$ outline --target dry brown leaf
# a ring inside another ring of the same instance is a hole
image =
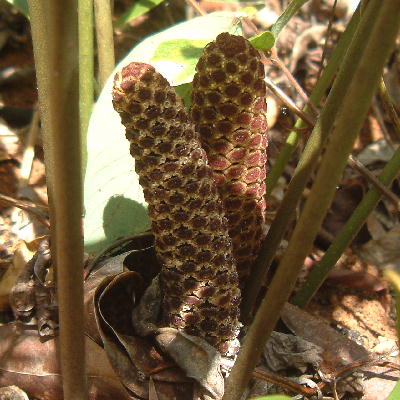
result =
[[[400,263],[400,224],[399,224],[379,238],[370,241],[361,248],[358,253],[362,258],[372,263],[381,268],[388,267],[399,267]]]
[[[8,387],[4,387],[0,388],[0,400],[29,400],[29,399],[26,393],[18,387],[16,386],[6,386]]]
[[[319,346],[297,336],[274,331],[273,331],[264,349],[263,356],[268,368],[275,372],[289,368],[294,368],[300,370],[303,374],[309,365],[310,364],[317,368],[321,361],[320,353],[324,350]]]
[[[27,392],[30,396],[39,398],[43,400],[59,400],[62,396],[62,391],[60,369],[58,364],[59,342],[57,338],[41,342],[36,330],[29,330],[16,323],[0,326],[0,370],[0,386],[12,385],[17,382],[20,388]],[[102,348],[86,337],[86,356],[89,400],[112,400],[116,399],[129,400],[134,399],[127,395],[113,371]]]
[[[4,311],[10,307],[9,298],[10,293],[17,280],[19,275],[24,268],[27,262],[33,257],[37,250],[39,244],[43,239],[45,237],[39,237],[34,240],[30,242],[28,242],[21,240],[15,252],[13,259],[12,265],[8,269],[0,281],[0,311]]]
[[[160,328],[157,333],[156,340],[162,350],[172,357],[179,366],[185,371],[186,375],[193,378],[205,389],[208,396],[212,399],[221,399],[224,392],[224,380],[221,371],[221,356],[218,351],[204,340],[198,337],[188,335],[173,328]]]
[[[322,320],[313,316],[305,311],[287,302],[280,316],[289,329],[296,335],[321,347],[324,351],[320,354],[322,358],[320,366],[321,371],[325,374],[333,373],[344,366],[356,362],[370,360],[370,355],[366,349],[335,330],[328,325]]]

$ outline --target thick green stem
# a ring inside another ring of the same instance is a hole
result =
[[[86,165],[87,157],[86,138],[87,130],[92,109],[94,96],[94,55],[93,42],[94,38],[93,31],[93,0],[78,0],[78,12],[79,34],[79,101],[80,123],[81,146],[82,154],[82,177],[84,177],[84,172]]]
[[[302,307],[306,305],[322,284],[329,272],[334,266],[344,251],[350,244],[361,228],[366,221],[367,217],[371,213],[378,203],[383,193],[377,187],[373,186],[364,197],[331,245],[326,252],[323,257],[307,278],[307,280],[300,290],[296,294],[292,300],[292,303]],[[393,180],[400,172],[400,146],[389,162],[385,167],[378,179],[384,185],[389,186]]]
[[[352,71],[359,62],[360,48],[365,47],[365,42],[359,45],[353,46],[347,51],[347,62],[340,69],[328,97],[325,105],[315,126],[304,150],[281,205],[260,250],[259,256],[254,266],[252,276],[248,279],[242,302],[242,319],[246,322],[248,321],[267,270],[273,260],[283,236],[295,214],[296,207],[321,152],[325,140],[342,103],[343,97],[352,80]],[[332,59],[337,64],[337,58],[343,58],[350,40],[354,35],[359,17],[353,17],[352,22],[349,26],[347,34],[343,36]],[[331,67],[321,77],[322,83],[317,92],[320,96],[326,89],[325,85],[331,82],[335,68]],[[297,139],[297,133],[292,133],[291,146],[295,146]],[[290,152],[292,151],[288,145],[285,151]],[[358,8],[354,14],[359,14]],[[300,121],[296,125],[300,127]]]
[[[67,0],[63,2],[44,0],[30,0],[29,4],[40,108],[43,136],[51,227],[51,247],[53,263],[56,267],[60,325],[60,361],[63,378],[64,399],[87,400],[83,323],[83,267],[82,212],[81,162],[80,153],[78,94],[79,81],[78,76],[78,29],[77,0]]]
[[[275,326],[282,308],[289,297],[305,258],[309,252],[324,217],[333,197],[356,136],[361,127],[378,83],[383,67],[394,44],[400,23],[400,0],[385,2],[378,0],[370,0],[363,16],[356,34],[345,57],[343,69],[351,62],[350,81],[345,96],[340,97],[341,107],[332,129],[331,135],[313,186],[285,253],[268,290],[250,327],[228,380],[224,399],[235,400],[240,399],[263,350],[265,343]],[[322,129],[330,131],[331,125],[326,126],[321,117],[319,123]],[[357,62],[353,63],[353,56],[357,54]]]
[[[110,0],[94,0],[95,17],[96,25],[96,34],[98,54],[99,74],[99,85],[100,89],[103,88],[106,81],[112,72],[115,66],[114,46],[113,35],[112,17],[111,10]]]

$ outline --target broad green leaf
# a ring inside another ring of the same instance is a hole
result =
[[[146,13],[155,7],[163,2],[165,0],[137,0],[116,22],[115,27],[120,28],[127,23],[132,20]]]
[[[191,83],[185,83],[175,87],[175,90],[177,94],[183,98],[186,108],[189,109],[191,102],[191,97],[192,87]]]
[[[255,47],[257,50],[266,51],[270,50],[273,46],[275,42],[275,38],[271,31],[265,31],[250,38],[249,39],[249,40],[253,47]]]
[[[239,9],[238,11],[244,13],[248,16],[252,16],[254,15],[263,8],[266,6],[263,4],[256,4],[258,5],[248,6],[244,7]]]
[[[29,18],[29,12],[27,0],[5,0],[12,5],[28,18]]]
[[[147,230],[150,225],[142,190],[138,182],[138,177],[134,171],[134,161],[129,153],[129,144],[125,137],[125,132],[118,115],[113,109],[111,99],[112,77],[110,77],[101,93],[92,113],[86,140],[88,156],[84,187],[85,220],[84,224],[85,250],[96,254],[118,238]],[[191,82],[194,73],[193,56],[188,59],[160,59],[159,47],[164,48],[163,43],[184,39],[183,43],[187,46],[189,41],[199,44],[212,41],[219,33],[235,29],[239,30],[234,33],[241,33],[237,23],[236,13],[224,12],[195,18],[189,21],[179,24],[146,39],[136,46],[118,65],[112,75],[126,65],[133,61],[147,62],[151,64],[168,79],[173,86],[180,85],[181,94],[188,97],[190,85],[183,85]],[[175,50],[174,57],[181,51]],[[183,77],[182,71],[186,71]]]
[[[292,0],[288,5],[284,12],[281,15],[272,27],[271,31],[275,37],[276,38],[277,38],[279,34],[284,27],[298,10],[309,0]]]
[[[179,39],[174,39],[161,43],[156,50],[151,61],[158,62],[162,61],[166,62],[171,61],[182,63],[183,68],[175,78],[176,82],[192,81],[194,71],[197,62],[202,53],[202,50],[209,41],[207,40],[190,40],[181,38]]]
[[[387,399],[388,400],[396,400],[400,399],[400,381],[398,381],[395,386],[391,393]]]

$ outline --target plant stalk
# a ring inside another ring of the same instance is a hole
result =
[[[115,66],[114,44],[113,35],[112,17],[110,0],[94,0],[94,4],[96,28],[96,36],[98,53],[99,75],[99,86],[100,90],[103,88],[106,81],[111,74]]]
[[[30,0],[29,7],[38,89],[40,111],[42,120],[42,125],[51,228],[51,244],[52,260],[57,276],[57,289],[59,308],[60,332],[60,361],[65,399],[87,400],[85,369],[85,354],[83,324],[83,277],[82,202],[81,167],[79,125],[78,90],[79,86],[78,67],[78,0],[68,0],[61,2],[46,0]]]
[[[93,0],[78,0],[79,46],[79,102],[80,124],[81,145],[82,153],[82,178],[84,178],[87,159],[86,136],[94,98],[94,52],[93,17]]]
[[[224,400],[240,400],[243,393],[251,377],[252,372],[258,361],[266,342],[278,319],[280,311],[289,297],[305,259],[311,248],[334,194],[357,134],[361,128],[379,81],[383,67],[395,42],[400,22],[400,0],[383,3],[379,0],[371,0],[368,5],[356,34],[346,55],[344,66],[348,65],[354,53],[358,55],[359,62],[352,64],[350,84],[345,92],[337,118],[333,127],[322,124],[323,129],[332,130],[331,135],[313,186],[285,253],[265,296],[250,327],[227,382]]]
[[[382,196],[382,191],[377,187],[373,186],[364,197],[331,245],[322,258],[309,275],[305,283],[293,298],[291,302],[295,305],[303,307],[308,303],[319,288],[344,251],[351,243],[365,222],[368,216],[376,206]],[[391,182],[400,174],[400,147],[398,147],[392,158],[387,164],[378,178],[379,182],[386,186],[390,186]]]
[[[310,96],[310,102],[317,106],[325,94],[331,84],[335,74],[344,56],[357,27],[360,19],[360,14],[359,10],[360,6],[358,6],[346,28],[339,40],[330,58],[326,67],[323,71],[315,87]],[[284,145],[283,146],[277,160],[272,167],[266,178],[266,193],[265,197],[268,198],[272,192],[279,178],[282,174],[286,165],[297,146],[298,141],[301,133],[308,126],[302,119],[298,118]],[[306,105],[302,111],[306,114],[310,113],[310,108]]]
[[[258,257],[253,268],[252,276],[248,279],[242,302],[242,321],[248,322],[261,286],[267,271],[277,251],[279,245],[290,223],[294,217],[297,205],[321,153],[326,138],[341,105],[345,94],[352,80],[352,71],[359,63],[359,52],[365,45],[365,41],[353,46],[346,51],[346,47],[354,36],[353,32],[356,30],[358,18],[353,16],[352,24],[349,25],[348,35],[343,35],[338,47],[337,54],[331,57],[334,64],[327,65],[337,65],[338,59],[345,56],[348,61],[341,66],[319,118],[312,132],[298,164],[281,205],[264,241]],[[316,94],[317,100],[312,94],[311,101],[319,100],[330,83],[335,70],[327,67],[327,71],[321,77],[322,82]],[[289,137],[290,144],[284,148],[285,156],[289,157],[294,149],[298,139],[298,134],[295,130]],[[298,120],[295,129],[303,127],[302,123]],[[286,162],[282,160],[282,170]],[[355,14],[360,14],[357,8]]]

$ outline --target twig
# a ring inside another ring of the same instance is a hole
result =
[[[395,206],[400,211],[400,198],[394,194],[391,190],[379,181],[361,162],[351,155],[348,160],[348,164],[352,167],[356,169],[366,178],[382,192]]]
[[[321,58],[320,65],[317,76],[318,81],[320,77],[323,69],[323,65],[325,60],[328,46],[328,41],[330,36],[332,32],[332,28],[333,20],[337,4],[337,0],[334,0],[334,2],[328,24],[328,28],[327,28],[325,41]]]
[[[315,126],[315,119],[310,115],[301,110],[297,106],[290,97],[285,94],[282,89],[281,89],[273,83],[269,77],[265,77],[265,81],[267,86],[274,94],[280,100],[292,111],[306,123],[311,126]]]
[[[39,120],[40,116],[39,111],[36,104],[33,114],[27,136],[26,141],[20,172],[21,177],[18,184],[18,191],[28,185],[29,178],[31,173],[34,156],[34,147],[39,130]]]
[[[186,0],[186,1],[189,5],[190,6],[197,11],[197,13],[203,16],[207,15],[207,14],[199,4],[194,0]]]
[[[50,228],[50,224],[43,212],[48,213],[47,207],[38,205],[33,205],[30,203],[25,201],[19,200],[13,198],[0,193],[0,201],[9,205],[19,208],[36,217],[39,222],[43,224],[46,228]]]
[[[372,103],[372,109],[375,115],[376,119],[385,139],[388,144],[392,149],[393,151],[394,147],[394,144],[392,140],[386,127],[382,113],[377,103],[376,98]]]
[[[272,58],[271,56],[271,61],[282,71],[299,94],[313,113],[316,115],[319,113],[315,105],[311,102],[309,98],[303,89],[286,66],[280,59],[278,55],[275,46],[271,50]]]
[[[352,363],[341,368],[331,374],[329,379],[325,378],[323,382],[321,382],[314,388],[305,387],[292,381],[285,377],[279,375],[267,370],[256,367],[252,374],[255,378],[269,382],[295,393],[300,394],[307,397],[315,395],[331,383],[336,384],[339,380],[348,376],[361,368],[373,366],[386,367],[395,370],[400,370],[400,366],[399,364],[378,360],[366,360]]]

